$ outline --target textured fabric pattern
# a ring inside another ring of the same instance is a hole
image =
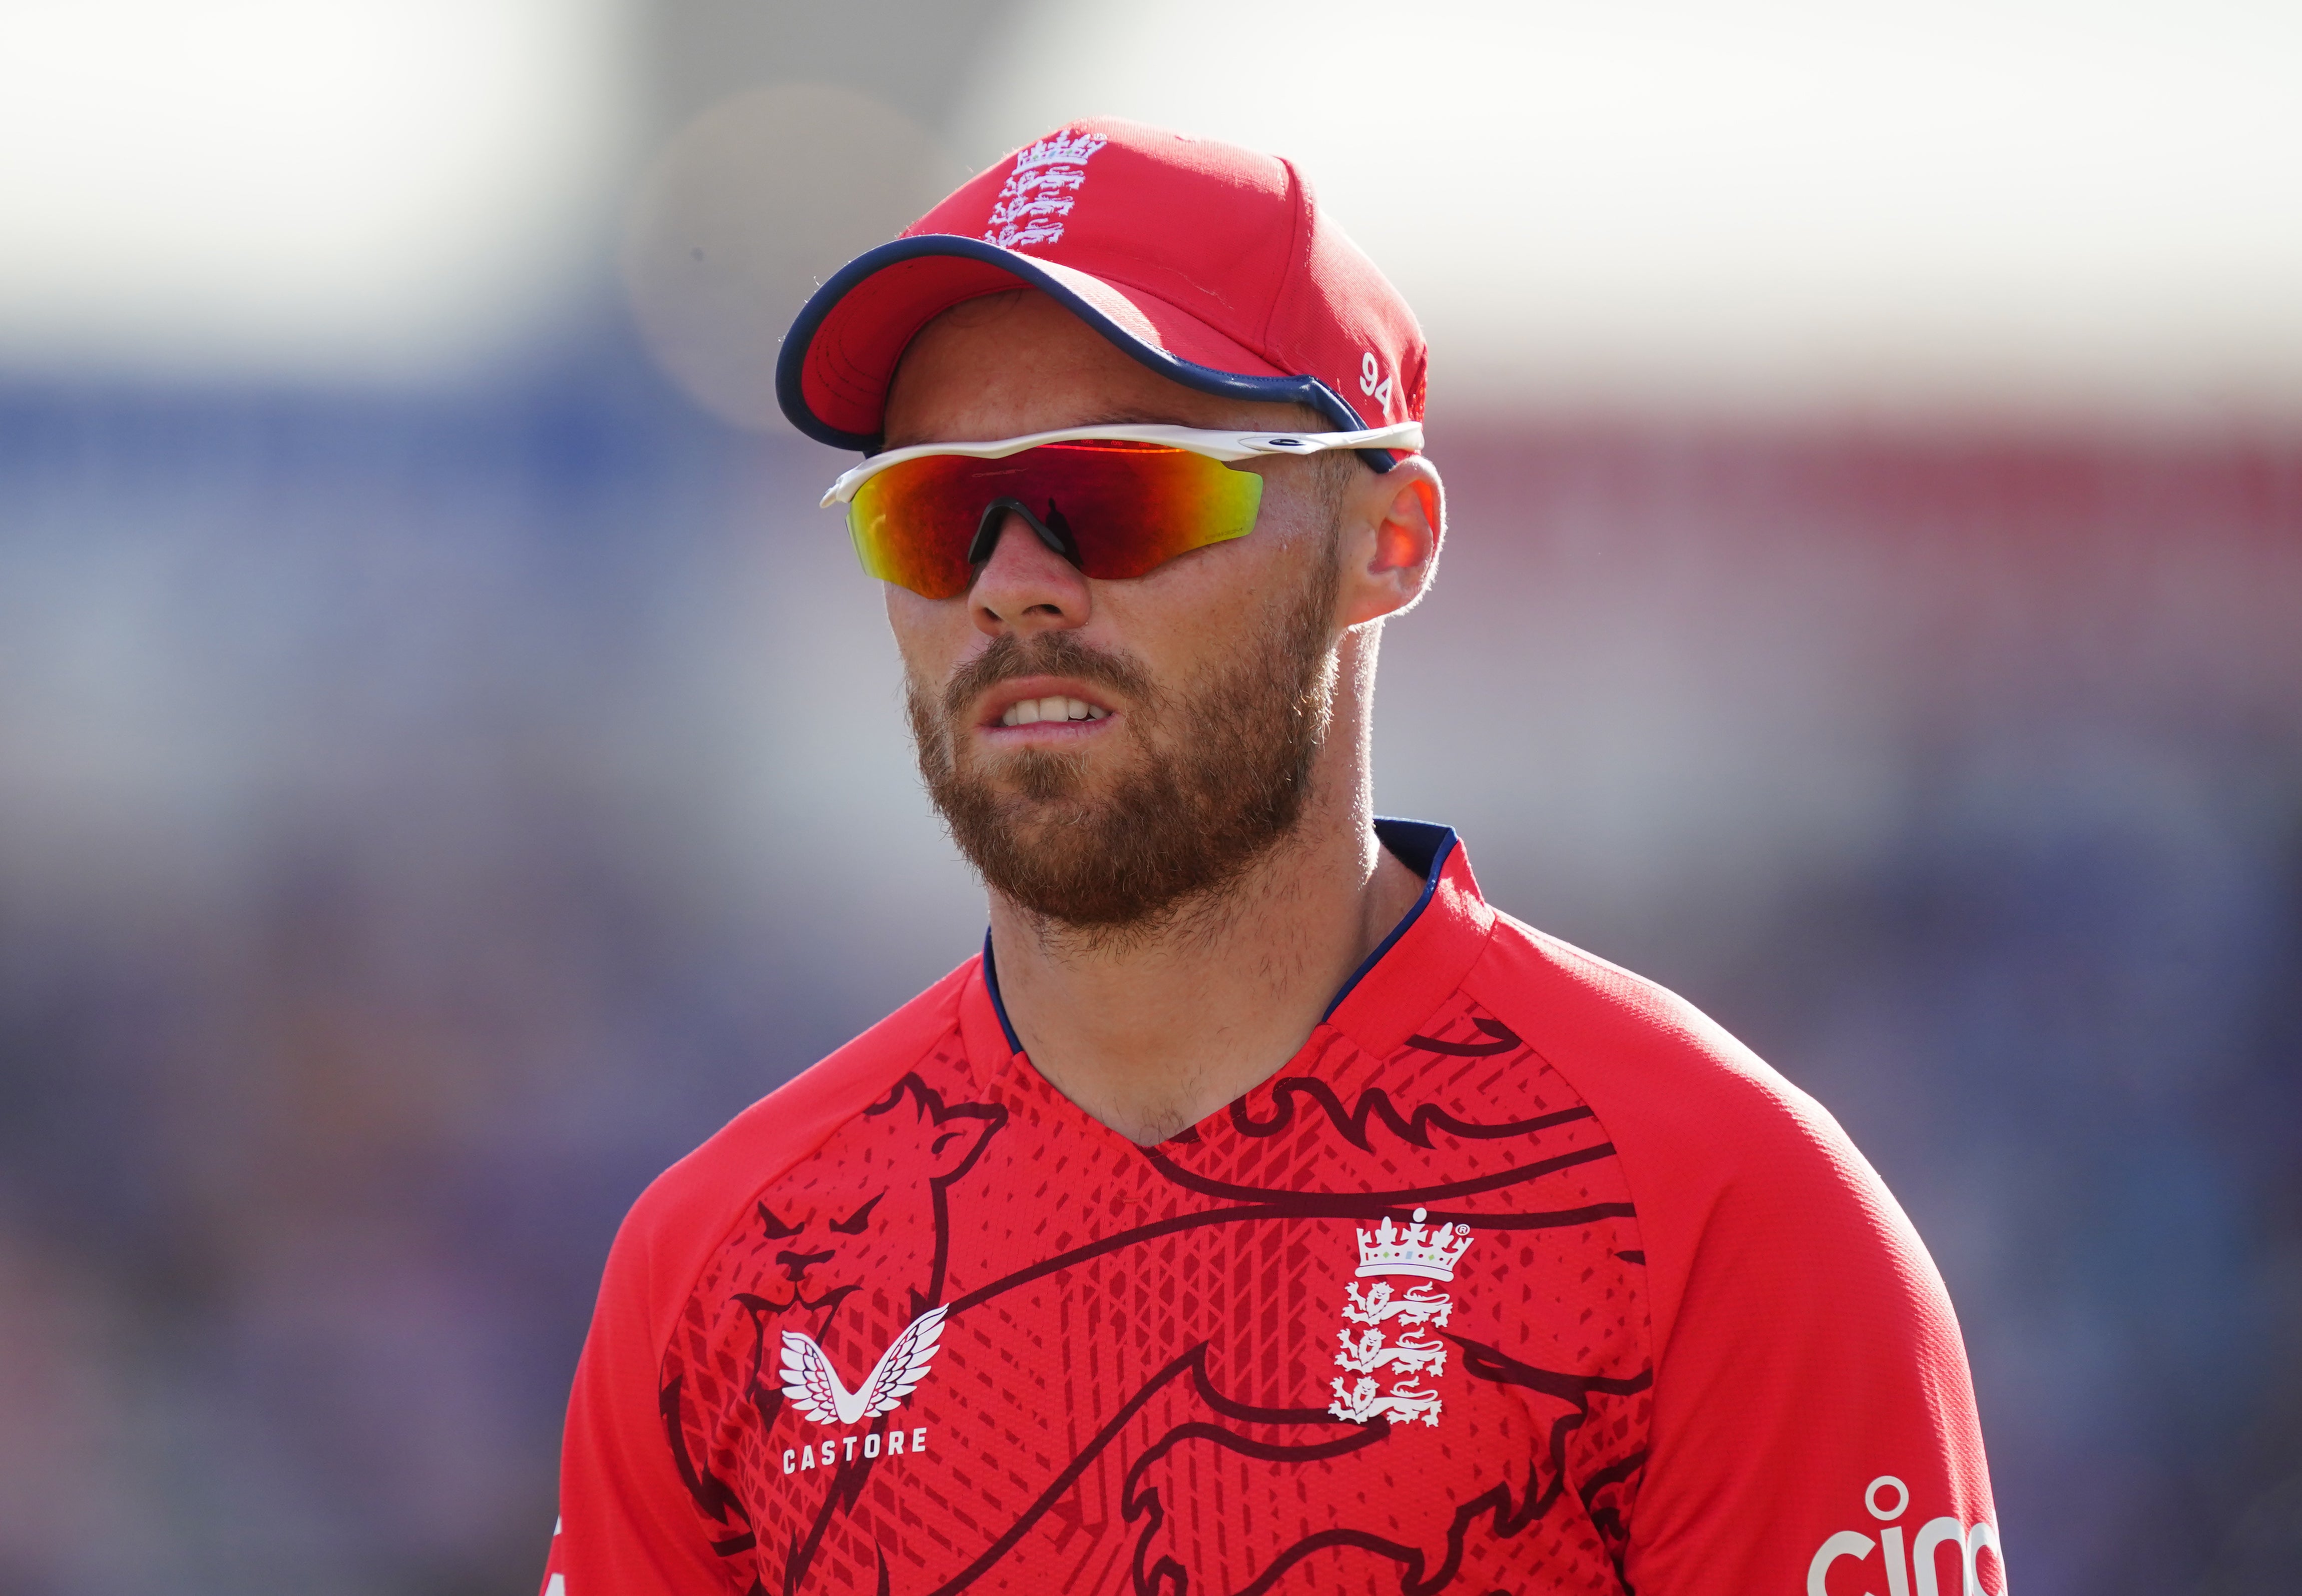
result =
[[[734,1590],[878,1589],[897,1589],[1241,1590],[1613,1589],[1641,1454],[1651,1367],[1634,1218],[1611,1153],[1587,1108],[1500,1022],[1458,999],[1392,1057],[1376,1060],[1328,1031],[1290,1070],[1176,1141],[1145,1151],[1087,1119],[1016,1058],[976,1069],[954,1034],[820,1149],[766,1189],[689,1297],[661,1374],[705,1534],[722,1546]],[[1377,1328],[1346,1323],[1361,1231],[1439,1204],[1473,1236],[1449,1287],[1435,1422],[1349,1421],[1330,1414],[1340,1337]],[[793,1411],[777,1369],[780,1331],[802,1328],[855,1380],[915,1316],[938,1300],[952,1304],[940,1356],[903,1410],[871,1427],[926,1430],[928,1450],[785,1470],[796,1449],[845,1437]]]
[[[704,1596],[710,1592],[1465,1592],[1803,1591],[1810,1596],[2004,1596],[2002,1545],[1956,1319],[1924,1247],[1875,1173],[1826,1113],[1676,997],[1488,909],[1452,836],[1436,835],[1427,899],[1291,1061],[1265,1083],[1164,1145],[1138,1148],[1080,1113],[1012,1049],[979,959],[750,1110],[650,1188],[618,1237],[571,1399],[547,1596]]]

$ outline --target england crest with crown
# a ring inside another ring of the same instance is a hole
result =
[[[1062,130],[1018,152],[1009,175],[997,196],[983,237],[987,241],[1010,249],[1054,242],[1062,238],[1065,220],[1076,205],[1078,190],[1085,184],[1087,162],[1109,141],[1104,134]]]
[[[1429,1328],[1447,1326],[1452,1309],[1452,1298],[1428,1282],[1452,1283],[1455,1265],[1474,1239],[1467,1225],[1443,1222],[1434,1230],[1427,1226],[1427,1210],[1418,1207],[1403,1228],[1386,1214],[1374,1231],[1357,1231],[1357,1279],[1379,1281],[1364,1289],[1355,1281],[1348,1286],[1335,1363],[1357,1380],[1347,1388],[1343,1375],[1333,1378],[1331,1415],[1361,1424],[1378,1418],[1436,1425],[1443,1404],[1437,1390],[1416,1383],[1425,1374],[1434,1379],[1444,1373],[1447,1347]],[[1401,1294],[1383,1277],[1405,1277],[1413,1281]],[[1354,1334],[1351,1323],[1365,1327]]]

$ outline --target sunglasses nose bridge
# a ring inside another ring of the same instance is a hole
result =
[[[1021,517],[1045,546],[1076,567],[1081,563],[1079,549],[1066,521],[1051,500],[1048,517],[1045,521],[1020,500],[1009,495],[993,499],[985,508],[967,554],[970,567],[979,567],[992,559],[1006,517],[1010,512]]]

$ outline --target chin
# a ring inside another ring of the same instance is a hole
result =
[[[1075,821],[1094,802],[1097,788],[1109,785],[1093,779],[1089,757],[1085,752],[1059,752],[1032,748],[1004,752],[985,760],[975,777],[996,792],[1001,808],[1009,812],[1054,807],[1071,811],[1066,818]]]

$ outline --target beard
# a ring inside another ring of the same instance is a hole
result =
[[[1152,934],[1218,896],[1292,832],[1304,811],[1315,759],[1330,726],[1338,663],[1332,617],[1340,585],[1339,550],[1326,538],[1306,581],[1275,597],[1239,650],[1193,682],[1161,685],[1131,656],[1088,648],[1070,630],[997,638],[935,695],[911,680],[906,699],[922,776],[951,836],[988,886],[1051,928],[1063,928],[1096,942]],[[1035,675],[1063,676],[1124,695],[1134,755],[1096,792],[1086,754],[1024,748],[998,757],[1004,783],[960,757],[970,743],[969,710],[985,691],[1001,682]]]

